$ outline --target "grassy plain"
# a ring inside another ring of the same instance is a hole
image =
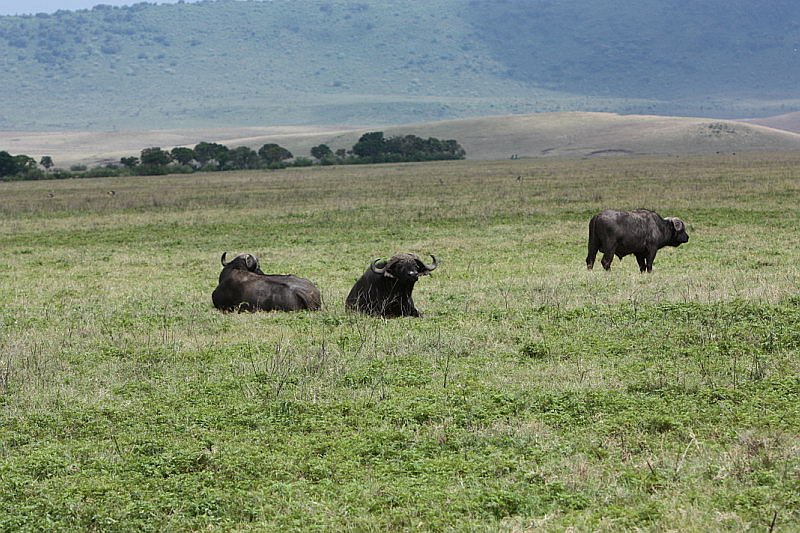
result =
[[[736,156],[562,159],[334,167],[180,176],[0,184],[0,530],[396,529],[760,530],[795,531],[800,527],[800,210],[800,154]],[[584,270],[587,222],[592,213],[607,207],[649,207],[687,220],[691,242],[659,253],[652,275],[640,275],[633,259],[615,260],[611,273]],[[221,315],[210,306],[222,251],[257,253],[266,272],[292,272],[314,280],[324,293],[325,309],[318,313]],[[385,320],[347,314],[343,297],[371,259],[400,251],[433,252],[442,260],[441,269],[418,283],[414,297],[425,318]]]

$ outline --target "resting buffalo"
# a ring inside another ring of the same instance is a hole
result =
[[[254,255],[243,253],[226,263],[226,253],[222,253],[221,261],[223,268],[219,278],[219,283],[212,295],[212,300],[215,307],[223,311],[274,311],[318,310],[321,306],[321,297],[319,289],[308,280],[291,275],[268,275],[263,273],[259,267],[258,260]]]
[[[655,212],[643,209],[631,211],[604,210],[591,219],[589,225],[588,253],[586,261],[588,270],[592,270],[598,250],[603,253],[601,264],[605,270],[609,270],[614,255],[620,258],[630,254],[635,254],[641,272],[652,272],[653,261],[658,250],[665,246],[676,246],[688,242],[689,238],[686,232],[684,222],[678,218],[663,218]]]
[[[433,263],[429,265],[424,264],[416,254],[396,254],[387,261],[375,260],[355,284],[346,298],[346,308],[372,315],[390,318],[402,316],[420,317],[420,313],[415,307],[412,297],[412,291],[419,276],[427,275],[438,267],[438,262],[435,256],[431,255]]]

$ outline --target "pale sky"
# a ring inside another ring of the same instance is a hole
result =
[[[47,13],[52,13],[58,10],[66,10],[89,9],[96,5],[101,4],[118,6],[135,4],[142,0],[0,0],[0,15],[29,14],[33,14],[42,12]],[[177,3],[178,0],[149,0],[148,3]],[[195,0],[185,0],[188,2]]]

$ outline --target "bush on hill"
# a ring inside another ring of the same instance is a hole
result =
[[[442,140],[432,137],[424,139],[414,135],[396,136],[385,140],[383,132],[369,132],[364,134],[354,146],[352,152],[361,158],[361,162],[374,163],[464,159],[466,152],[456,140]]]

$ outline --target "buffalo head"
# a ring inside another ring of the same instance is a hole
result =
[[[225,268],[241,269],[260,274],[264,274],[260,268],[258,258],[252,254],[244,253],[238,255],[230,261],[226,261],[226,256],[227,252],[224,252],[221,257],[221,265]]]
[[[382,260],[378,259],[374,260],[370,267],[371,271],[384,277],[396,279],[401,282],[410,283],[415,283],[420,276],[427,275],[438,267],[438,262],[435,256],[431,254],[433,262],[427,266],[416,254],[404,253],[392,257],[380,268],[376,265]]]
[[[689,237],[686,231],[685,225],[683,221],[679,218],[675,217],[666,217],[665,220],[673,224],[674,231],[674,235],[668,245],[674,246],[678,246],[689,241]]]
[[[412,294],[416,282],[420,276],[427,275],[438,267],[438,262],[435,256],[431,255],[433,261],[430,265],[426,264],[415,254],[404,253],[395,255],[387,261],[376,259],[353,286],[345,301],[347,309],[358,311],[376,316],[388,317],[412,316],[417,317],[421,316],[414,304]]]

